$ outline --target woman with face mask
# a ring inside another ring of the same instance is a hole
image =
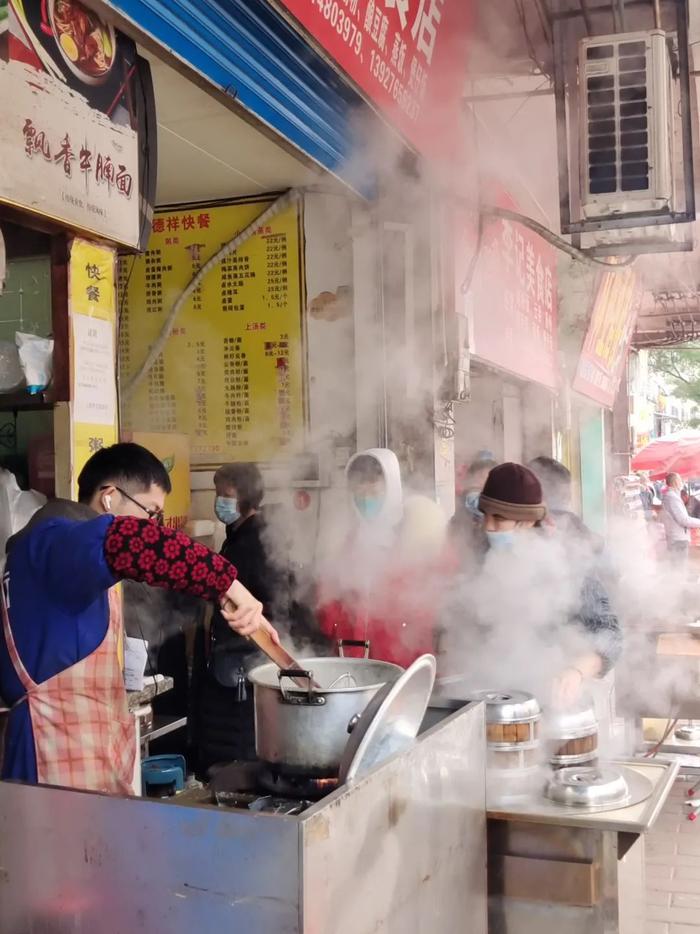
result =
[[[587,681],[604,676],[614,665],[621,650],[620,628],[601,582],[590,573],[590,564],[542,525],[547,513],[540,482],[529,468],[509,462],[490,471],[478,502],[484,520],[472,530],[463,550],[462,577],[456,586],[443,621],[444,645],[453,650],[467,634],[456,629],[454,619],[474,620],[477,652],[471,652],[472,678],[489,680],[538,677],[551,683],[552,702],[562,707],[575,702]],[[545,684],[519,683],[477,685],[501,689],[523,687],[541,695]]]
[[[339,642],[355,642],[361,645],[345,650],[348,655],[365,654],[406,667],[422,654],[435,651],[435,608],[439,591],[445,533],[445,520],[439,506],[427,497],[416,494],[404,494],[398,457],[389,449],[369,449],[352,457],[346,469],[352,528],[338,555],[327,558],[321,570],[317,614],[320,631],[337,646]]]
[[[212,765],[237,759],[248,760],[255,758],[252,689],[247,680],[248,671],[265,660],[250,641],[233,634],[218,611],[214,611],[208,631],[199,634],[194,667],[195,726],[199,773],[203,775]],[[262,604],[269,617],[287,623],[289,601],[289,574],[280,565],[280,548],[275,548],[275,559],[270,552],[271,543],[263,508],[264,487],[261,473],[256,463],[232,463],[221,467],[214,476],[215,492],[214,511],[217,518],[226,528],[226,537],[220,553],[226,558],[236,556],[239,577]]]

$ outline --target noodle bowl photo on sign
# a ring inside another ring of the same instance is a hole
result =
[[[64,62],[73,74],[87,84],[99,84],[105,81],[114,64],[116,48],[116,33],[114,27],[103,22],[97,14],[87,8],[78,0],[48,0],[48,13],[51,29]]]

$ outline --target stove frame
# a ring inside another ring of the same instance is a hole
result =
[[[195,803],[114,797],[57,788],[0,783],[0,930],[5,934],[64,934],[69,930],[116,934],[161,931],[189,934],[193,931],[253,931],[257,934],[370,934],[378,930],[415,934],[431,931],[487,934],[485,781],[485,736],[482,704],[460,709],[422,734],[407,751],[392,758],[352,786],[343,786],[298,815],[255,813]]]

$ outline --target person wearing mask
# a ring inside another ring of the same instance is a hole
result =
[[[370,449],[354,456],[347,465],[346,474],[354,527],[338,555],[327,561],[322,569],[317,616],[321,632],[336,644],[346,641],[363,643],[370,657],[408,667],[419,655],[435,652],[435,605],[440,584],[441,556],[444,545],[445,522],[438,505],[424,496],[403,494],[399,462],[395,454],[387,449]],[[356,648],[346,652],[353,655],[365,650]]]
[[[540,456],[530,461],[527,466],[537,477],[542,487],[544,500],[547,505],[547,523],[570,540],[590,549],[593,554],[600,556],[604,553],[604,540],[594,533],[572,509],[572,482],[571,473],[565,465],[553,458],[546,456]]]
[[[640,471],[637,474],[640,484],[640,491],[639,495],[645,517],[647,521],[651,521],[655,518],[654,513],[655,490],[650,481],[649,472]]]
[[[666,490],[662,497],[662,520],[666,537],[666,544],[669,555],[673,558],[685,561],[688,556],[690,541],[690,529],[700,528],[700,519],[693,518],[689,513],[682,497],[682,493],[684,486],[681,476],[677,473],[670,473],[666,480]]]
[[[12,705],[1,777],[111,793],[129,793],[135,762],[135,732],[128,708],[118,650],[122,630],[120,600],[115,585],[122,580],[139,581],[219,603],[230,626],[243,637],[264,626],[277,642],[276,632],[261,616],[262,605],[236,579],[236,569],[226,560],[180,532],[162,527],[164,501],[172,486],[164,466],[153,454],[137,444],[116,444],[97,452],[86,464],[78,479],[79,503],[54,500],[37,512],[27,526],[9,541],[1,599],[0,694]]]
[[[195,719],[198,771],[204,776],[213,765],[234,760],[255,760],[255,742],[253,692],[247,680],[248,671],[266,660],[249,640],[233,631],[224,615],[215,607],[208,629],[198,633],[194,669]],[[261,602],[265,618],[288,625],[291,613],[291,570],[289,566],[289,551],[278,529],[274,537],[275,555],[271,553],[273,538],[261,506],[264,496],[263,478],[256,463],[231,463],[221,467],[214,476],[215,495],[214,512],[227,531],[221,555],[236,567],[240,583]]]
[[[575,702],[586,682],[602,677],[613,667],[621,651],[620,624],[610,607],[604,587],[587,565],[579,567],[568,559],[562,538],[549,536],[544,522],[547,512],[539,479],[528,467],[508,462],[491,470],[478,503],[484,519],[470,538],[462,566],[442,616],[442,644],[446,656],[474,686],[499,689],[526,688],[541,697],[549,689],[553,703],[563,707]]]
[[[467,469],[464,479],[463,492],[457,497],[455,511],[448,525],[446,563],[454,568],[458,567],[463,556],[462,551],[466,544],[471,540],[475,529],[484,518],[479,508],[479,499],[485,482],[489,473],[497,464],[494,460],[477,458]]]

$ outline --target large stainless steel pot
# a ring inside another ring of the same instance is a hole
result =
[[[347,658],[311,658],[302,660],[309,682],[316,681],[322,689],[300,690],[298,671],[294,681],[274,664],[264,664],[249,672],[249,679],[254,687],[256,750],[258,758],[284,773],[323,777],[337,776],[340,762],[349,734],[369,701],[384,684],[395,681],[404,670],[398,666],[377,660]]]

